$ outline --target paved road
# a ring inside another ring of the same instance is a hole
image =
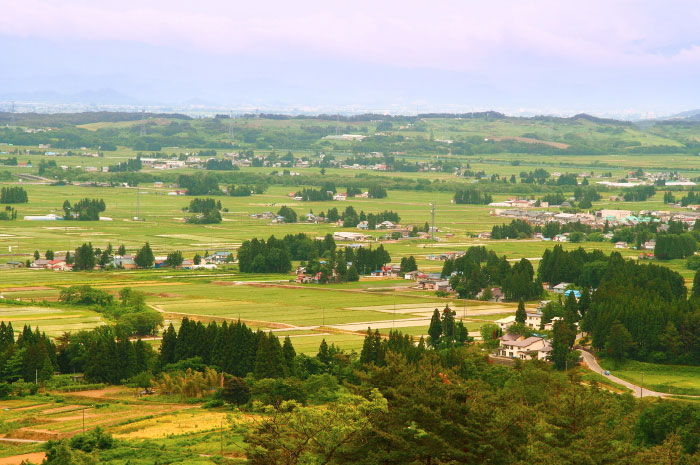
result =
[[[44,443],[47,441],[38,440],[24,439],[10,438],[0,437],[0,442],[21,443]]]
[[[604,370],[599,366],[594,356],[590,353],[583,350],[578,350],[582,355],[585,362],[589,368],[616,383],[626,387],[632,391],[635,397],[668,397],[669,394],[649,390],[645,388],[643,389],[639,386],[638,386],[616,377],[612,374],[608,375],[603,374]]]

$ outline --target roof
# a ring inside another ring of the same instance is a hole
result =
[[[508,341],[509,345],[516,347],[528,347],[533,344],[537,342],[542,340],[542,338],[533,336],[532,336],[522,340]]]

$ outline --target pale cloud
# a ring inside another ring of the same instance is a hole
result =
[[[700,4],[694,2],[587,1],[583,2],[554,1],[498,0],[488,2],[437,0],[426,2],[360,0],[352,2],[304,1],[147,1],[124,0],[117,2],[70,0],[1,0],[0,30],[4,35],[59,40],[65,39],[133,41],[150,45],[180,47],[215,54],[263,54],[312,53],[356,60],[386,63],[403,67],[430,66],[441,69],[468,70],[505,65],[518,57],[585,66],[653,66],[698,63]],[[657,50],[674,50],[666,54]]]
[[[205,97],[214,101],[249,102],[280,101],[354,104],[366,102],[377,104],[440,102],[465,108],[492,108],[497,105],[539,105],[611,108],[624,106],[683,109],[700,106],[700,2],[696,0],[589,0],[581,2],[562,0],[357,0],[342,3],[325,0],[270,1],[210,0],[0,0],[0,51],[5,69],[0,74],[0,92],[56,89],[68,92],[89,88],[111,87],[144,100],[180,101],[190,97]]]

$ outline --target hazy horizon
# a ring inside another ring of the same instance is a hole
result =
[[[65,104],[156,106],[167,108],[273,109],[290,112],[320,112],[324,111],[410,113],[430,111],[502,111],[508,114],[572,114],[584,111],[591,114],[644,117],[670,114],[700,108],[700,33],[697,28],[700,6],[695,2],[590,2],[578,5],[549,1],[528,2],[498,1],[492,3],[439,1],[418,5],[395,2],[354,2],[352,9],[314,0],[292,3],[269,1],[241,4],[213,1],[199,3],[127,0],[111,7],[80,0],[58,2],[31,0],[22,2],[4,2],[0,25],[0,46],[4,52],[0,88],[0,101],[30,101]]]

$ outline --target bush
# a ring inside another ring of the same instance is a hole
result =
[[[338,397],[340,386],[336,377],[326,373],[309,376],[303,383],[304,388],[309,399],[322,403],[335,401]]]
[[[114,442],[112,436],[104,432],[101,427],[97,426],[94,430],[84,433],[79,434],[70,439],[70,445],[71,448],[80,450],[84,452],[91,452],[96,449],[103,450],[112,448]]]
[[[251,394],[250,388],[244,379],[226,374],[224,380],[224,385],[220,392],[220,397],[227,402],[236,404],[238,406],[245,404],[250,400]]]
[[[700,267],[700,256],[692,256],[687,260],[686,265],[687,269],[694,270],[698,270]]]
[[[255,382],[251,389],[252,398],[261,402],[267,405],[272,405],[279,406],[283,401],[294,400],[303,404],[306,402],[306,393],[300,381],[294,378],[280,379],[265,378]]]

